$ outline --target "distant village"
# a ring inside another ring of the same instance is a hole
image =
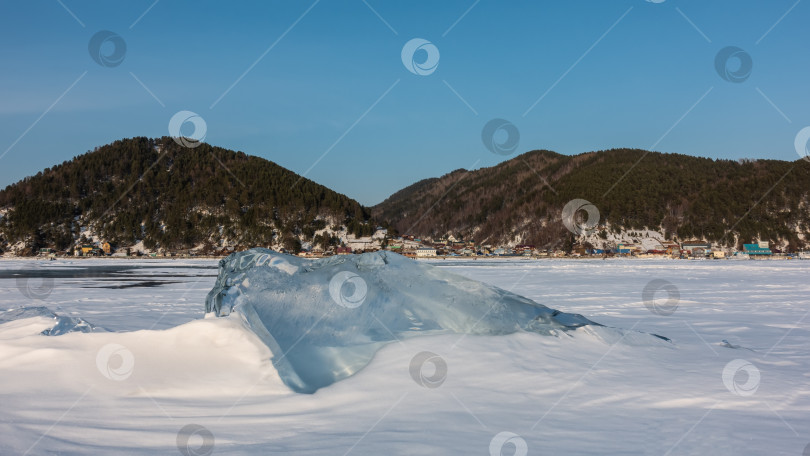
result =
[[[410,235],[390,237],[385,229],[379,227],[373,236],[363,237],[345,236],[338,245],[324,249],[319,246],[303,243],[301,252],[287,252],[282,247],[275,250],[304,257],[316,258],[388,250],[413,259],[450,258],[510,257],[529,258],[659,258],[700,260],[709,259],[810,259],[810,252],[784,252],[778,248],[772,248],[766,240],[743,245],[742,251],[713,244],[702,240],[678,242],[644,238],[644,242],[616,242],[615,246],[596,248],[588,242],[575,243],[568,249],[544,249],[531,245],[499,246],[487,244],[477,244],[473,241],[460,239],[451,235],[437,239],[423,239]],[[107,241],[82,243],[67,251],[58,251],[48,248],[41,249],[36,256],[49,258],[70,257],[154,257],[164,258],[223,257],[235,252],[246,250],[254,246],[230,245],[224,242],[219,246],[208,245],[193,249],[179,250],[157,249],[152,251],[134,247],[117,248]]]

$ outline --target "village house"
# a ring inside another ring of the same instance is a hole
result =
[[[415,240],[411,240],[403,239],[403,243],[402,244],[404,249],[409,250],[415,250],[422,246],[421,242],[419,242]]]
[[[436,255],[436,249],[431,247],[421,247],[415,250],[417,251],[415,252],[417,257],[435,257]]]
[[[770,248],[768,242],[761,242],[754,244],[743,244],[743,250],[746,254],[754,256],[769,256],[773,253]]]
[[[376,250],[376,247],[380,244],[371,237],[359,237],[361,238],[349,239],[346,240],[346,245],[352,249],[352,251],[361,251]]]
[[[75,256],[92,256],[95,252],[100,251],[95,245],[91,244],[83,244],[73,252]]]
[[[695,257],[705,257],[711,255],[711,243],[703,241],[689,241],[681,243],[681,249],[688,255]]]
[[[578,244],[574,246],[573,246],[571,254],[574,256],[579,257],[588,255],[588,250],[584,245]]]
[[[624,255],[631,255],[635,252],[640,252],[641,249],[633,243],[619,243],[616,249],[616,253]]]

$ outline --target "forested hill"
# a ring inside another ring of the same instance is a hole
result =
[[[567,156],[548,151],[531,151],[493,167],[470,171],[460,169],[439,178],[426,179],[399,191],[369,211],[355,201],[261,158],[204,144],[190,150],[167,137],[158,139],[136,138],[117,141],[29,177],[0,191],[0,249],[34,252],[42,246],[65,250],[91,239],[108,241],[121,248],[142,243],[145,249],[177,249],[221,245],[282,247],[295,251],[305,242],[326,247],[339,243],[336,232],[370,235],[379,222],[401,233],[436,238],[449,234],[493,245],[526,244],[553,248],[573,238],[562,222],[562,208],[573,199],[587,200],[599,210],[599,224],[593,234],[607,239],[609,234],[648,229],[656,230],[673,240],[702,239],[730,246],[763,239],[794,250],[806,247],[810,235],[810,163],[804,161],[748,160],[739,162],[627,149],[618,149]]]
[[[758,239],[772,241],[798,249],[810,233],[810,212],[808,208],[810,185],[810,163],[804,161],[748,160],[740,161],[718,160],[629,149],[616,149],[569,156],[543,150],[528,152],[496,166],[472,171],[458,170],[438,178],[424,180],[398,192],[371,209],[374,216],[388,221],[402,233],[434,237],[450,234],[493,245],[522,243],[548,247],[557,245],[569,235],[561,220],[563,206],[573,199],[586,199],[598,209],[600,217],[597,231],[603,238],[610,232],[648,229],[661,231],[670,239],[703,239],[731,246]]]
[[[81,235],[90,233],[119,246],[133,245],[140,241],[149,249],[159,248],[174,249],[204,244],[218,245],[223,238],[236,245],[284,246],[294,250],[300,247],[300,242],[311,240],[325,245],[336,240],[328,235],[316,237],[315,232],[336,224],[345,226],[355,234],[370,234],[369,214],[359,203],[264,159],[204,144],[194,148],[183,147],[171,138],[152,139],[140,137],[118,141],[82,155],[9,186],[0,192],[0,242],[7,245],[24,244],[30,251],[44,246],[65,250],[82,241]]]

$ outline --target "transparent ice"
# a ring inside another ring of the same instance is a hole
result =
[[[37,317],[43,317],[52,319],[54,323],[53,326],[42,331],[41,334],[49,336],[56,336],[74,332],[80,332],[84,333],[95,332],[106,332],[106,329],[94,326],[83,319],[58,315],[46,307],[42,306],[34,307],[22,307],[5,311],[0,313],[0,324],[20,320]]]
[[[234,254],[221,261],[217,283],[206,299],[206,312],[242,318],[272,351],[274,363],[283,381],[296,392],[310,393],[353,374],[368,364],[378,349],[387,343],[415,336],[441,334],[502,335],[523,331],[559,336],[577,328],[602,326],[580,315],[560,312],[505,290],[453,274],[441,268],[384,251],[354,255],[341,255],[320,259],[307,259],[258,248]]]

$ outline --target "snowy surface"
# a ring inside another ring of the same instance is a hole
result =
[[[443,335],[412,338],[383,347],[363,371],[312,394],[296,394],[284,385],[270,362],[271,351],[237,319],[204,317],[204,301],[216,278],[216,261],[105,260],[40,262],[0,260],[0,310],[43,305],[59,315],[82,319],[113,332],[73,333],[50,337],[39,334],[53,325],[52,319],[37,317],[0,323],[0,454],[368,454],[514,454],[661,454],[800,455],[810,442],[810,334],[806,318],[810,309],[810,261],[522,260],[435,261],[440,267],[527,297],[549,307],[583,315],[599,323],[668,336],[674,343],[647,346],[603,339],[586,332],[560,338],[527,333],[498,336]],[[670,295],[650,294],[650,284],[664,284]]]

